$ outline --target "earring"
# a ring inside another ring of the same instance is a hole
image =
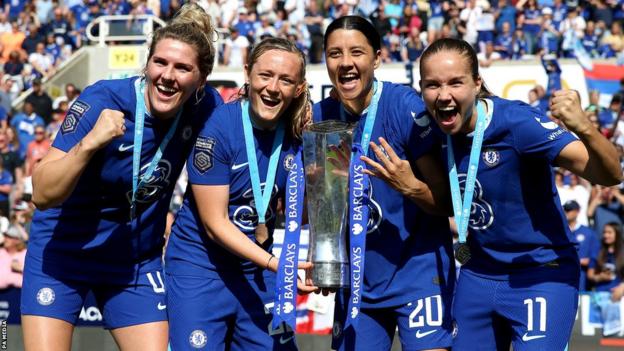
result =
[[[195,93],[196,103],[197,104],[204,98],[205,94],[205,85],[202,85],[197,89]]]

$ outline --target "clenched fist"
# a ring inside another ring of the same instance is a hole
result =
[[[566,127],[571,131],[577,133],[585,131],[593,127],[590,121],[586,116],[581,108],[580,97],[577,91],[573,90],[560,90],[553,93],[550,109],[553,117],[563,122]]]
[[[100,149],[106,146],[115,138],[122,136],[126,131],[124,115],[122,112],[105,108],[100,114],[93,129],[84,138],[96,149]]]

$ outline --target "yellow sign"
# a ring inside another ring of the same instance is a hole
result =
[[[137,48],[119,47],[109,47],[109,69],[140,69],[139,51]]]

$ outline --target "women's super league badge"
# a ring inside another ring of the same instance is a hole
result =
[[[457,244],[454,251],[455,251],[455,259],[463,265],[467,263],[470,259],[471,255],[469,247],[467,243],[460,243],[458,244]]]

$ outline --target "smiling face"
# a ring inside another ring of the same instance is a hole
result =
[[[482,82],[480,78],[474,78],[467,58],[456,51],[450,50],[441,50],[427,57],[421,64],[421,79],[420,83],[423,99],[429,112],[434,118],[443,132],[447,134],[468,133],[473,130],[476,121],[470,122],[475,111],[475,103],[477,95],[481,88]]]
[[[290,105],[293,100],[301,94],[304,88],[303,65],[301,57],[295,53],[276,49],[272,49],[263,53],[253,62],[251,67],[245,65],[246,80],[249,84],[249,100],[252,111],[251,117],[256,125],[264,129],[271,129],[276,126],[280,118]]]
[[[156,45],[153,53],[148,62],[145,75],[147,81],[145,93],[146,106],[151,115],[157,118],[165,119],[174,117],[186,101],[202,84],[203,80],[198,67],[198,59],[196,51],[192,46],[178,40],[166,38],[159,41]]]
[[[349,29],[337,29],[328,36],[325,52],[328,73],[332,83],[342,102],[351,112],[360,113],[368,104],[372,97],[372,85],[374,78],[374,70],[379,67],[381,52],[374,50],[363,33],[357,30]]]

